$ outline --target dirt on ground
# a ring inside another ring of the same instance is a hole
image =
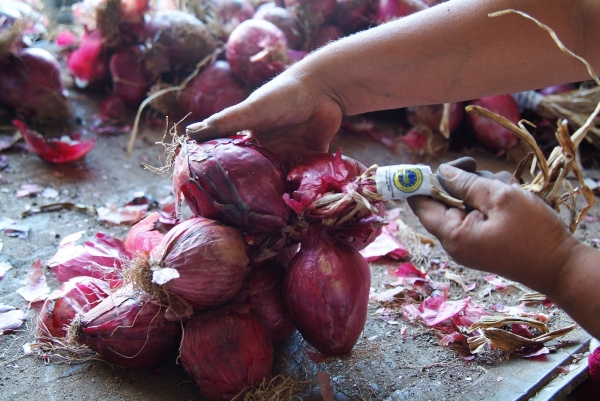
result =
[[[98,361],[75,364],[48,363],[34,355],[24,355],[23,346],[33,340],[37,309],[28,305],[16,291],[22,285],[34,261],[46,262],[57,251],[61,238],[84,229],[88,238],[101,231],[124,239],[130,227],[100,224],[94,215],[74,210],[61,210],[21,217],[22,213],[30,208],[56,202],[69,202],[96,208],[112,204],[121,206],[142,193],[157,200],[170,195],[170,180],[145,170],[140,163],[158,164],[164,148],[155,144],[163,135],[163,130],[144,128],[136,140],[132,158],[128,160],[126,154],[129,135],[98,137],[96,148],[81,161],[63,164],[51,164],[44,162],[19,145],[1,153],[7,157],[7,167],[0,171],[0,219],[9,218],[28,228],[26,239],[0,235],[0,261],[13,265],[0,282],[0,304],[12,305],[27,311],[28,320],[18,331],[0,336],[0,399],[25,401],[85,399],[90,400],[202,400],[199,391],[185,374],[174,353],[166,363],[151,369],[129,370]],[[276,349],[275,373],[294,378],[303,383],[301,392],[305,399],[320,399],[317,372],[329,373],[336,400],[456,400],[521,399],[546,377],[559,375],[558,366],[590,338],[584,331],[577,330],[565,338],[572,344],[544,357],[525,359],[489,351],[476,356],[473,361],[466,361],[458,354],[441,346],[433,330],[405,323],[397,310],[394,323],[385,322],[378,311],[383,305],[370,301],[368,319],[364,332],[354,350],[348,355],[315,360],[308,346],[298,333]],[[366,137],[348,135],[335,138],[331,149],[343,148],[344,153],[368,165],[375,163],[387,165],[403,162],[427,162],[435,168],[440,162],[460,155],[450,154],[439,159],[427,160],[392,151]],[[466,284],[479,283],[478,289],[469,294],[478,303],[489,305],[497,301],[515,307],[524,291],[522,287],[512,286],[503,291],[479,291],[485,284],[481,273],[456,265],[436,242],[427,257],[427,261],[447,262],[453,272],[460,276]],[[72,100],[81,123],[88,124],[101,99],[95,96],[71,89]],[[373,276],[372,285],[374,293],[386,290],[388,268],[397,266],[398,262],[385,261],[371,264]],[[481,151],[472,155],[479,161],[480,167],[494,171],[514,169],[513,165]],[[599,228],[596,217],[599,208],[593,208],[590,221],[582,225],[576,234],[584,241],[594,242]],[[15,196],[24,183],[57,190],[55,198],[45,198],[39,194],[23,197]],[[406,204],[401,202],[390,206],[401,207],[401,218],[418,232],[426,233]],[[542,310],[551,315],[550,328],[563,327],[571,323],[567,315],[555,308]],[[450,293],[452,299],[462,299],[465,295],[461,287],[453,282]],[[51,290],[60,287],[53,273],[44,269]],[[9,128],[1,138],[15,132]]]

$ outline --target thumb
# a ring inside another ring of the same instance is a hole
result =
[[[217,138],[236,134],[237,132],[253,128],[255,121],[248,112],[248,108],[243,102],[239,104],[228,108],[200,122],[186,126],[186,132],[187,136],[194,140],[202,142]]]
[[[468,172],[448,164],[440,165],[438,172],[438,178],[442,186],[447,190],[449,194],[464,201],[467,206],[479,210],[485,214],[491,206],[489,203],[493,193],[500,192],[502,188],[496,188],[500,185],[506,185],[499,181],[482,177],[474,173]]]

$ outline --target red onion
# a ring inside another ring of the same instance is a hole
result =
[[[427,4],[420,0],[379,0],[378,13],[378,19],[380,24],[397,18],[406,16],[430,7]]]
[[[311,49],[314,50],[326,45],[330,42],[334,41],[343,37],[344,33],[339,26],[331,25],[322,25],[316,32],[311,42]]]
[[[45,301],[40,312],[38,323],[38,329],[42,336],[48,336],[61,338],[66,336],[68,327],[76,315],[80,314],[84,314],[110,295],[111,291],[108,283],[101,280],[90,277],[81,276],[73,278],[63,284],[60,289],[52,293]]]
[[[295,14],[284,8],[280,7],[269,7],[261,6],[254,16],[253,19],[259,19],[268,21],[279,27],[286,37],[288,46],[289,48],[298,50],[301,49],[304,43],[304,37],[301,25]],[[268,3],[268,5],[273,5],[273,3]]]
[[[216,49],[218,42],[206,25],[195,17],[185,12],[177,10],[158,10],[145,26],[145,34],[151,45],[146,55],[148,68],[155,73],[171,73],[183,78],[193,71],[197,63]]]
[[[284,70],[287,63],[287,40],[284,34],[279,28],[269,21],[254,19],[250,19],[237,26],[232,32],[227,42],[226,57],[235,75],[250,85],[259,86]]]
[[[249,313],[242,313],[231,310],[211,312],[194,318],[186,324],[181,349],[181,362],[186,372],[198,386],[203,396],[210,401],[231,400],[239,394],[253,386],[258,386],[263,380],[271,375],[273,359],[273,352],[271,342],[267,330],[258,318]]]
[[[104,122],[115,120],[120,121],[118,120],[125,121],[130,120],[133,110],[124,102],[122,98],[115,94],[111,94],[104,98],[102,102],[99,114],[97,116]]]
[[[195,77],[179,95],[179,104],[184,114],[191,113],[189,119],[193,121],[200,121],[231,106],[235,105],[246,99],[249,93],[242,83],[231,71],[229,64],[225,61],[218,60],[205,68]]]
[[[377,2],[374,0],[337,0],[338,5],[336,15],[337,24],[347,33],[354,33],[361,30],[369,28],[371,26],[376,24],[377,18]]]
[[[158,303],[151,300],[148,296],[134,294],[129,288],[122,288],[83,315],[81,319],[81,341],[90,347],[100,355],[108,360],[130,368],[142,368],[155,366],[165,360],[176,347],[181,338],[181,323],[177,321],[168,321],[165,315],[166,308]]]
[[[120,280],[121,275],[122,261],[131,259],[131,254],[125,248],[124,242],[105,233],[97,233],[94,241],[88,241],[78,244],[77,241],[81,236],[83,232],[79,232],[66,237],[62,240],[58,251],[46,264],[56,274],[58,281],[63,282],[79,276],[88,276],[115,283]]]
[[[337,4],[337,0],[286,0],[284,1],[286,8],[290,9],[299,15],[304,20],[308,21],[311,26],[318,26],[326,22],[332,18],[336,12]]]
[[[189,302],[194,309],[203,310],[223,305],[230,300],[238,293],[249,270],[249,260],[246,252],[244,240],[236,229],[205,218],[192,218],[177,225],[167,233],[161,242],[152,252],[150,262],[153,272],[153,280],[156,284],[163,285],[164,290]]]
[[[356,250],[342,243],[333,240],[323,233],[318,225],[313,225],[303,240],[300,251],[291,262],[285,279],[283,293],[293,321],[305,340],[323,354],[340,354],[350,351],[357,341],[365,325],[370,284],[370,270],[367,262]]]
[[[69,54],[67,65],[69,70],[74,77],[76,85],[81,88],[90,87],[101,87],[110,83],[110,75],[107,55],[103,51],[103,39],[101,31],[97,29],[90,32],[84,32],[79,46],[76,50]]]
[[[280,230],[286,226],[291,212],[281,197],[288,191],[283,167],[272,153],[249,140],[237,137],[214,140],[199,144],[192,140],[183,144],[174,163],[174,192],[179,199],[183,195],[194,214],[221,221],[239,228],[246,234],[268,233]]]
[[[95,138],[83,140],[79,133],[64,135],[59,138],[54,138],[46,139],[38,133],[32,130],[23,122],[19,120],[13,120],[13,124],[17,127],[25,140],[27,144],[29,151],[35,154],[45,161],[52,163],[64,163],[74,161],[82,158],[94,148],[95,144]]]
[[[148,70],[144,61],[141,46],[134,45],[122,49],[116,52],[111,56],[110,63],[110,70],[113,80],[113,92],[118,96],[130,107],[136,109],[147,96],[148,91],[155,78],[152,72]]]
[[[60,67],[57,60],[47,51],[40,48],[26,48],[20,50],[17,56],[9,56],[0,67],[0,104],[14,110],[18,118],[38,124],[60,126],[65,124],[70,114],[67,101],[67,93],[62,84],[60,76]]]
[[[499,124],[489,119],[473,114],[469,113],[467,117],[470,124],[478,141],[488,149],[493,152],[501,153],[516,146],[518,142],[518,138],[510,131]],[[477,99],[470,102],[470,104],[485,108],[506,118],[516,124],[520,121],[520,113],[516,101],[509,95],[500,95]]]
[[[399,137],[400,140],[407,146],[409,150],[414,151],[418,153],[424,152],[428,143],[427,135],[418,130],[413,128],[409,130],[406,134]]]
[[[285,268],[281,265],[272,261],[266,261],[261,264],[254,266],[248,276],[244,281],[242,288],[236,299],[250,305],[250,312],[257,316],[268,330],[270,337],[274,343],[279,343],[290,337],[296,330],[283,301],[283,283],[286,272]]]

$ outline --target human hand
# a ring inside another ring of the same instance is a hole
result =
[[[518,187],[515,181],[511,181],[509,172],[495,175],[488,172],[474,173],[476,165],[473,159],[463,158],[453,164],[442,165],[438,171],[439,182],[451,195],[464,201],[470,211],[466,212],[455,208],[450,208],[427,197],[422,196],[409,198],[408,202],[426,229],[438,238],[448,253],[455,261],[468,267],[495,273],[520,282],[546,294],[551,292],[562,268],[579,242],[568,230],[558,214],[537,196]]]
[[[258,89],[245,101],[222,111],[203,121],[187,127],[187,135],[192,139],[202,141],[230,135],[243,130],[250,130],[259,143],[279,156],[286,168],[291,157],[295,155],[307,156],[328,151],[329,143],[339,128],[343,113],[341,104],[322,78],[299,73],[291,68]]]

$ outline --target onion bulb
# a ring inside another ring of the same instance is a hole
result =
[[[517,145],[518,139],[511,131],[503,127],[499,124],[487,118],[469,113],[467,116],[470,124],[478,141],[490,151],[501,154]],[[517,125],[521,117],[516,101],[509,95],[500,95],[477,99],[468,103],[485,108],[508,119]]]
[[[249,313],[241,313],[233,310],[227,311],[217,310],[194,318],[186,324],[181,349],[181,362],[186,372],[198,386],[203,396],[210,401],[231,400],[239,394],[253,386],[258,386],[263,380],[271,375],[273,359],[273,352],[271,342],[267,330],[258,318]]]
[[[199,144],[194,141],[188,141],[182,145],[174,162],[174,171],[173,176],[174,192],[179,199],[183,195],[195,216],[201,216],[217,220],[241,229],[244,234],[267,233],[278,231],[286,226],[291,212],[282,198],[287,189],[283,167],[275,156],[264,148],[242,137],[234,137],[213,140]]]
[[[351,350],[357,341],[365,325],[370,284],[370,270],[367,262],[358,252],[349,246],[331,239],[315,223],[303,239],[300,251],[289,264],[284,284],[284,298],[294,323],[305,340],[320,352],[327,355],[345,353]]]
[[[260,7],[259,8],[253,18],[265,20],[271,22],[280,29],[286,37],[288,46],[291,49],[299,50],[302,48],[304,41],[304,36],[303,31],[297,16],[285,8],[273,6],[271,7],[264,7],[269,5],[273,5],[273,3],[269,3]]]

